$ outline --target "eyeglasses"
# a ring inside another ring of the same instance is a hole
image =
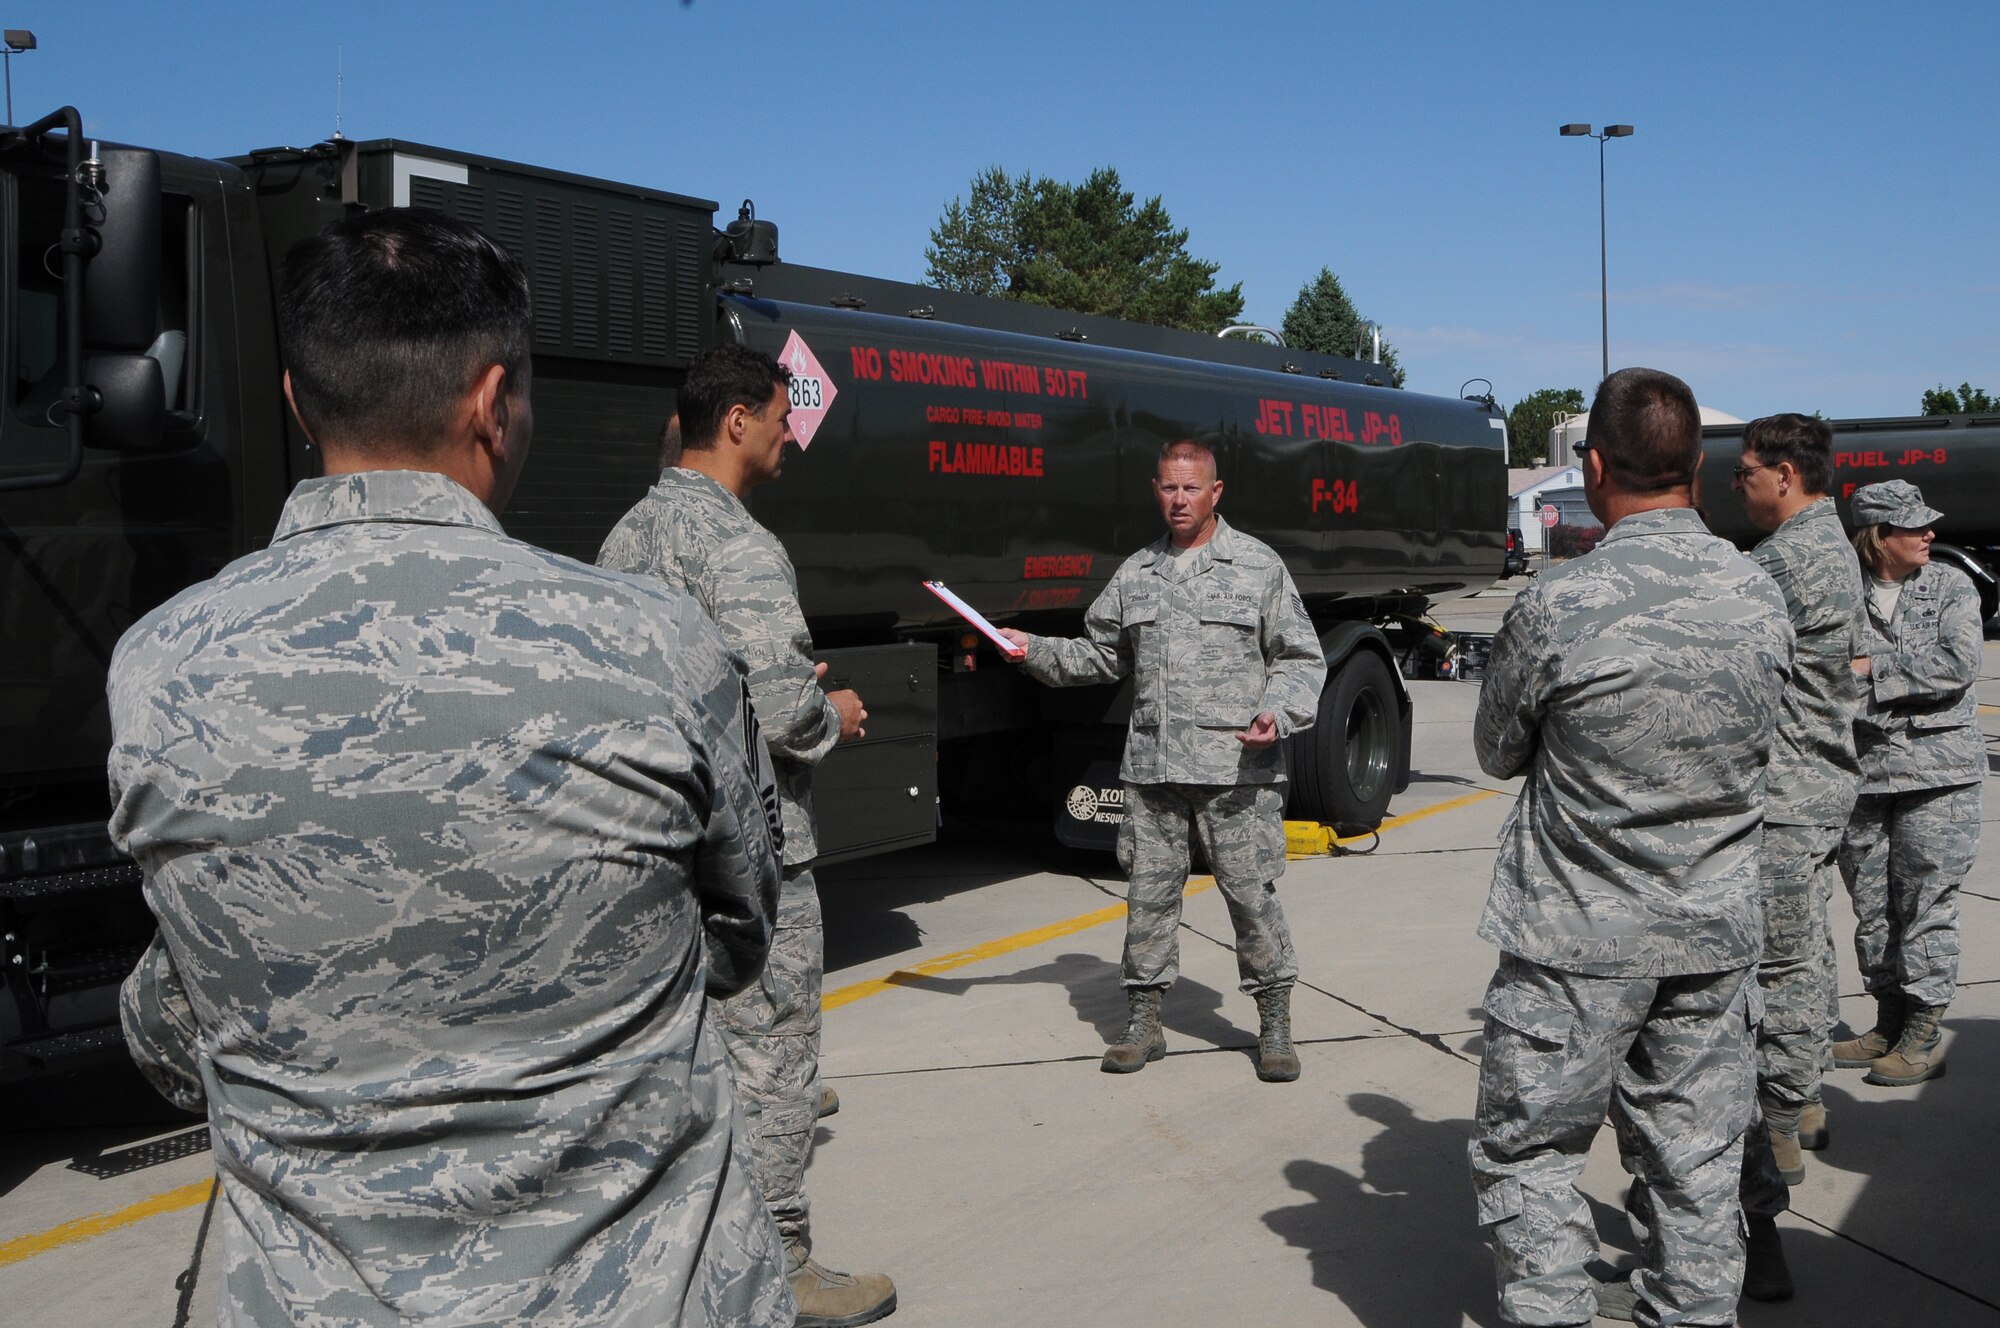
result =
[[[1734,467],[1732,473],[1736,482],[1745,481],[1749,475],[1757,471],[1774,468],[1771,464],[1745,465],[1739,464]]]
[[[1574,454],[1580,456],[1587,453],[1592,449],[1593,445],[1586,440],[1584,440],[1573,443],[1571,449]]]

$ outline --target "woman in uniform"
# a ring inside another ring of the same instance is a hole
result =
[[[1929,558],[1939,512],[1926,505],[1915,485],[1897,479],[1862,487],[1850,499],[1857,551],[1863,570],[1865,608],[1854,667],[1864,691],[1855,735],[1864,781],[1840,850],[1839,865],[1857,917],[1856,949],[1866,988],[1878,1004],[1875,1028],[1832,1047],[1837,1067],[1868,1067],[1867,1082],[1899,1086],[1917,1084],[1943,1072],[1940,1021],[1954,993],[1960,946],[1958,890],[1976,857],[1985,751],[1976,723],[1975,682],[1984,648],[1979,594],[1964,573]]]

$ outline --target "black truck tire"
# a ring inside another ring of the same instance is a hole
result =
[[[1374,650],[1358,649],[1332,675],[1322,693],[1314,725],[1287,739],[1291,786],[1288,815],[1329,825],[1342,835],[1366,833],[1378,827],[1388,807],[1400,767],[1402,731],[1397,694],[1388,667]]]

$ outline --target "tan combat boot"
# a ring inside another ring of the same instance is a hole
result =
[[[816,1111],[816,1119],[830,1116],[838,1113],[840,1109],[840,1100],[834,1088],[830,1086],[823,1086],[818,1101]]]
[[[797,1328],[848,1328],[873,1322],[891,1314],[896,1309],[896,1293],[892,1280],[878,1272],[856,1275],[832,1271],[816,1263],[802,1247],[789,1245],[787,1251],[790,1269],[789,1282],[798,1306]]]
[[[1117,1041],[1106,1048],[1100,1067],[1106,1073],[1132,1073],[1143,1069],[1147,1063],[1164,1058],[1166,1046],[1160,1023],[1160,1011],[1163,993],[1162,988],[1127,988],[1129,1012],[1127,1025]]]
[[[1854,1039],[1834,1043],[1831,1048],[1835,1066],[1839,1068],[1867,1068],[1895,1046],[1901,1033],[1904,1020],[1905,999],[1900,992],[1875,992],[1877,1014],[1875,1028]]]
[[[1260,991],[1254,994],[1260,1017],[1260,1031],[1256,1073],[1259,1079],[1268,1082],[1290,1082],[1299,1078],[1301,1065],[1291,1040],[1290,1027],[1290,985]]]
[[[1826,1109],[1822,1101],[1812,1101],[1803,1106],[1799,1122],[1798,1137],[1800,1148],[1809,1151],[1825,1150],[1830,1144],[1830,1128]]]
[[[1781,1177],[1787,1186],[1801,1185],[1805,1179],[1806,1169],[1799,1133],[1784,1131],[1774,1124],[1767,1125],[1773,1159]]]
[[[1867,1083],[1890,1086],[1911,1086],[1942,1075],[1945,1069],[1941,1046],[1941,1019],[1946,1007],[1922,1005],[1910,1000],[1907,1005],[1902,1033],[1893,1049],[1873,1063],[1865,1077]]]

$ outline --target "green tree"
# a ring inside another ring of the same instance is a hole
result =
[[[1240,318],[1243,305],[1240,283],[1222,290],[1214,286],[1219,264],[1197,260],[1186,251],[1187,229],[1175,228],[1158,195],[1140,203],[1110,167],[1099,168],[1079,185],[1024,174],[1012,178],[995,166],[975,177],[967,200],[953,199],[946,207],[926,249],[927,281],[943,289],[1003,297],[1064,309],[1210,333]]]
[[[1287,345],[1324,354],[1355,357],[1359,345],[1365,357],[1370,345],[1364,341],[1363,325],[1367,322],[1358,312],[1336,276],[1324,266],[1302,289],[1284,316],[1280,328]],[[1385,341],[1381,348],[1381,362],[1393,387],[1403,388],[1406,377],[1395,348]]]
[[[1922,415],[1980,414],[2000,413],[2000,399],[1990,396],[1984,389],[1975,389],[1968,383],[1962,383],[1955,392],[1940,384],[1936,389],[1924,391],[1922,402]]]
[[[1508,411],[1507,419],[1510,448],[1510,464],[1518,468],[1542,465],[1547,457],[1548,440],[1558,415],[1583,413],[1586,398],[1580,389],[1565,389],[1541,389],[1520,400]]]
[[[975,176],[966,202],[954,197],[931,234],[931,244],[926,250],[928,282],[942,289],[985,296],[1006,295],[1019,248],[1017,218],[1021,203],[1021,188],[997,165]]]

